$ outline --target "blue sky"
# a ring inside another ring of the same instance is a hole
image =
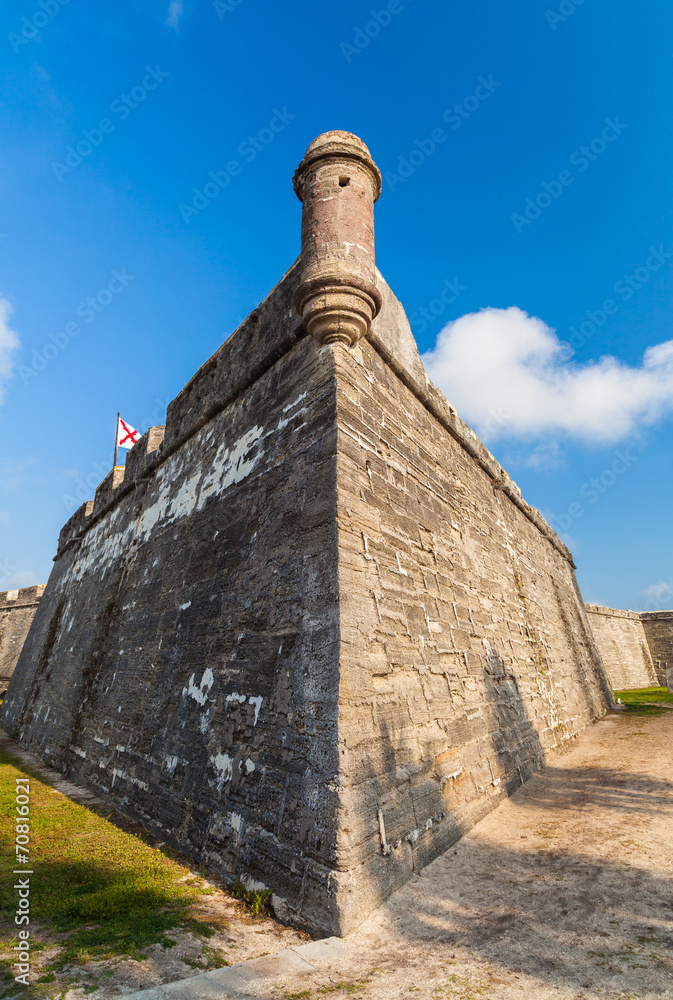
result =
[[[93,0],[18,0],[0,13],[1,98],[0,243],[0,372],[3,448],[0,460],[0,588],[46,581],[60,527],[72,511],[74,496],[89,497],[111,463],[116,411],[140,429],[163,421],[166,404],[278,280],[298,254],[301,207],[292,190],[291,176],[310,140],[327,129],[346,128],[365,139],[386,179],[376,208],[377,264],[405,306],[431,373],[523,489],[572,547],[585,600],[632,608],[673,606],[671,528],[673,369],[671,192],[672,8],[660,0],[638,7],[620,0],[526,0],[506,5],[499,0],[357,2],[277,4],[262,0],[124,0],[112,5]],[[212,172],[221,178],[219,195],[202,194]]]

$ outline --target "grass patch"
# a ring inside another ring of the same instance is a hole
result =
[[[229,891],[233,897],[242,901],[248,911],[253,917],[262,916],[266,916],[271,913],[270,906],[270,902],[273,890],[269,889],[263,890],[247,890],[242,881],[237,880],[230,886]]]
[[[650,716],[659,716],[669,709],[660,706],[664,704],[670,704],[673,708],[673,693],[662,687],[655,687],[642,689],[619,691],[614,692],[615,698],[619,698],[627,713]]]
[[[147,949],[157,943],[169,948],[175,943],[166,933],[177,927],[192,929],[198,924],[204,937],[215,932],[191,916],[188,910],[200,897],[213,891],[198,877],[189,878],[189,868],[146,843],[142,837],[120,830],[95,810],[71,801],[16,759],[0,749],[0,853],[4,872],[17,868],[14,852],[14,801],[15,777],[30,774],[31,912],[43,928],[62,935],[61,949],[40,980],[51,983],[50,972],[62,972],[67,965],[84,965],[91,960],[120,956],[143,960]],[[15,939],[14,915],[17,901],[11,878],[0,881],[0,920],[4,931],[0,943],[5,948]]]

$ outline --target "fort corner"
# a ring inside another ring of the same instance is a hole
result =
[[[575,579],[572,555],[445,398],[427,379],[404,310],[375,266],[373,219],[381,177],[364,142],[347,132],[328,132],[311,143],[295,175],[295,189],[303,203],[302,254],[265,299],[170,403],[165,427],[151,428],[131,451],[123,474],[111,474],[63,528],[53,569],[1,711],[1,722],[20,742],[170,843],[229,877],[251,878],[273,889],[277,915],[321,935],[348,933],[374,907],[448,846],[545,761],[547,754],[608,710],[611,696]]]

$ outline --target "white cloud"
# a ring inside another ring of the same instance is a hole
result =
[[[25,458],[9,460],[0,463],[0,489],[14,489],[23,485],[26,481],[26,476],[27,470],[36,465],[38,461],[35,456],[30,456]]]
[[[525,457],[524,461],[526,465],[539,471],[545,471],[561,467],[565,464],[564,455],[558,443],[554,441],[548,441],[539,444]]]
[[[4,397],[4,383],[11,377],[14,367],[14,355],[20,344],[19,338],[9,325],[9,319],[12,312],[12,307],[8,300],[0,297],[0,403]]]
[[[673,339],[646,349],[641,364],[632,367],[609,355],[595,362],[580,364],[568,361],[569,349],[543,321],[515,307],[504,309],[487,308],[452,321],[440,332],[434,348],[422,356],[428,374],[468,422],[485,438],[512,437],[532,439],[561,433],[587,442],[605,444],[619,440],[673,411]]]
[[[641,591],[641,595],[647,598],[652,598],[656,600],[660,600],[664,598],[668,598],[673,596],[673,589],[671,585],[671,581],[667,582],[662,582],[651,585]]]
[[[183,13],[184,0],[170,0],[166,22],[166,24],[175,30],[178,31],[180,19]]]

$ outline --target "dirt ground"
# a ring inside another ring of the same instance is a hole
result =
[[[269,1000],[321,1000],[325,994],[364,1000],[389,1000],[411,996],[465,1000],[509,1000],[523,996],[535,1000],[653,1000],[673,996],[673,709],[660,716],[613,714],[593,726],[452,848],[398,892],[348,939],[353,951],[322,972],[252,987],[247,995]],[[202,902],[222,930],[205,945],[187,933],[174,933],[175,948],[154,947],[145,961],[119,960],[90,963],[78,970],[81,980],[59,996],[64,1000],[107,1000],[144,988],[193,976],[211,965],[207,949],[214,949],[234,963],[304,943],[308,938],[269,919],[250,919],[241,905],[218,890]],[[63,791],[75,798],[88,795],[63,781]],[[40,963],[48,960],[49,950],[39,954]]]
[[[219,925],[219,931],[206,940],[188,931],[177,929],[170,932],[169,937],[174,944],[169,949],[157,944],[147,949],[147,957],[142,960],[117,958],[69,965],[51,983],[45,984],[39,992],[41,996],[69,1000],[109,1000],[158,985],[188,978],[221,965],[224,958],[229,965],[306,943],[311,940],[309,935],[283,926],[269,917],[251,918],[242,905],[213,884],[213,895],[204,897],[203,903],[192,909],[193,915],[199,910],[209,922]],[[34,928],[34,938],[46,947],[32,956],[31,973],[35,982],[57,955],[59,936],[39,927],[39,921]],[[12,994],[20,997],[22,988],[18,986]]]
[[[352,936],[358,955],[318,975],[276,984],[255,994],[263,998],[314,997],[332,991],[369,1000],[413,997],[507,1000],[517,998],[579,1000],[647,1000],[673,996],[673,710],[658,717],[612,714],[592,727],[451,849],[398,892]]]
[[[179,928],[172,929],[168,936],[173,945],[169,948],[156,945],[146,949],[146,957],[141,960],[121,957],[70,964],[55,976],[47,968],[60,952],[60,943],[67,936],[54,932],[40,923],[38,914],[31,919],[31,935],[34,949],[31,960],[31,997],[35,998],[57,998],[61,1000],[107,1000],[157,985],[195,976],[204,971],[228,964],[233,964],[307,943],[311,940],[309,934],[282,925],[269,916],[251,917],[244,905],[229,894],[221,882],[206,878],[201,872],[187,870],[186,879],[199,878],[200,884],[212,890],[189,909],[190,916],[203,919],[216,933],[207,938]],[[0,746],[40,775],[59,792],[77,803],[94,808],[100,806],[114,824],[128,832],[138,835],[142,833],[140,826],[117,813],[86,789],[73,784],[11,740],[0,729]],[[5,998],[20,997],[26,988],[14,983],[0,991]],[[0,958],[15,960],[10,947],[0,948]],[[164,845],[157,839],[144,834],[147,843],[160,849]],[[1,928],[6,939],[10,939],[15,929],[10,925]],[[37,982],[46,973],[51,981]],[[184,863],[189,866],[189,858],[183,858]]]

